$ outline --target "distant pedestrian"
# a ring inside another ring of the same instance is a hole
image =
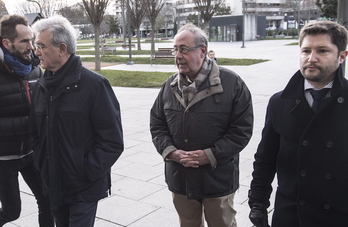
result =
[[[284,90],[273,95],[268,104],[265,124],[262,134],[262,138],[255,155],[253,177],[249,194],[249,204],[251,208],[250,219],[256,227],[268,227],[267,209],[270,205],[269,201],[272,190],[272,181],[277,174],[276,196],[271,227],[348,227],[348,150],[348,141],[346,136],[348,132],[348,81],[344,77],[341,65],[347,57],[347,31],[345,27],[336,23],[328,21],[317,21],[304,26],[301,30],[299,38],[300,48],[300,69],[293,76]],[[322,94],[322,98],[317,97],[316,93]]]
[[[208,53],[208,57],[213,60],[215,61],[216,64],[217,62],[217,58],[215,56],[215,52],[212,50],[211,49]]]
[[[252,133],[253,123],[253,116],[251,95],[245,83],[237,74],[227,69],[218,66],[207,58],[207,48],[208,42],[206,34],[199,28],[190,23],[180,28],[174,39],[174,47],[175,61],[179,72],[171,76],[164,84],[151,110],[150,127],[153,142],[158,152],[163,158],[165,162],[165,176],[169,189],[173,194],[173,201],[179,216],[181,227],[204,227],[204,217],[210,227],[237,227],[235,216],[236,212],[233,202],[235,192],[239,186],[239,154],[249,142]]]
[[[66,18],[59,16],[54,16],[37,22],[32,26],[35,33],[36,53],[41,61],[41,67],[46,69],[43,77],[38,81],[38,85],[33,96],[33,117],[32,125],[34,140],[35,161],[40,169],[45,188],[49,196],[53,213],[56,221],[56,227],[94,227],[98,201],[110,194],[111,180],[111,167],[120,156],[123,151],[123,137],[119,104],[112,88],[105,77],[83,67],[80,57],[75,55],[76,47],[76,32],[74,28]]]

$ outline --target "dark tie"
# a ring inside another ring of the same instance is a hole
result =
[[[311,89],[310,92],[312,96],[314,101],[313,102],[312,109],[313,109],[315,113],[317,109],[321,100],[323,99],[321,98],[324,98],[327,93],[329,89],[330,88],[324,88],[320,90],[315,90]]]

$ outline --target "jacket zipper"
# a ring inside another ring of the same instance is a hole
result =
[[[31,104],[31,97],[29,83],[28,81],[25,81],[25,90],[27,94],[29,104],[30,102]]]

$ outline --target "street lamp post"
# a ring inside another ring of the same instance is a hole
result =
[[[242,4],[243,4],[242,8],[243,12],[243,18],[242,33],[242,44],[241,48],[245,48],[245,44],[244,46],[245,40],[245,33],[244,35],[245,31],[245,0],[243,0]]]
[[[298,13],[297,17],[298,15],[297,21],[298,19],[298,36],[299,36],[301,28],[300,29],[301,17],[301,9],[300,0],[297,0],[297,7]]]
[[[129,0],[127,0],[127,13],[128,17],[127,15],[128,25],[128,43],[129,47],[128,45],[129,51],[129,62],[128,60],[127,65],[132,65],[135,63],[132,60],[132,56],[131,41],[132,37],[131,28],[131,22],[130,11],[130,7]]]

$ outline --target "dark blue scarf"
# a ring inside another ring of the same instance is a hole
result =
[[[4,63],[11,69],[13,73],[21,77],[24,77],[29,74],[32,70],[32,64],[27,65],[23,63],[17,58],[11,55],[7,49],[3,47],[1,47],[4,53]]]

